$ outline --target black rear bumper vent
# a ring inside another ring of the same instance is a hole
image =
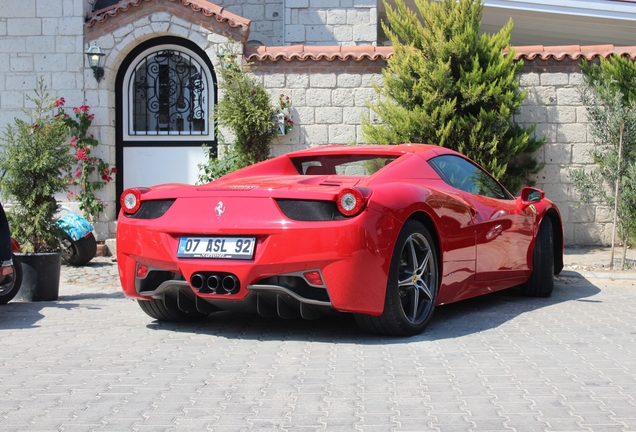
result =
[[[172,205],[175,201],[175,199],[168,199],[166,200],[156,200],[142,201],[141,205],[139,209],[136,213],[132,214],[123,213],[124,216],[129,218],[148,219],[156,219],[164,215],[166,212]]]
[[[287,218],[298,221],[326,221],[345,220],[350,218],[344,216],[339,212],[335,201],[309,200],[275,199],[276,202],[283,213]]]

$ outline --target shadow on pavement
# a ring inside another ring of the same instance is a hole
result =
[[[12,301],[5,305],[0,306],[0,331],[8,329],[16,329],[33,327],[37,327],[37,322],[44,317],[40,311],[45,308],[53,308],[71,310],[79,308],[84,308],[87,306],[76,302],[84,300],[115,299],[123,299],[124,295],[119,291],[114,293],[89,293],[73,295],[59,295],[57,301],[28,302],[18,301]]]
[[[599,288],[584,278],[563,278],[555,281],[554,293],[549,298],[535,298],[522,296],[518,287],[474,298],[437,308],[433,319],[423,334],[415,337],[422,340],[452,338],[494,328],[524,313],[565,302],[578,300],[593,296],[600,292]]]
[[[62,268],[68,270],[82,270],[86,271],[86,269],[91,269],[110,268],[117,264],[111,262],[91,261],[81,266],[77,266],[71,265],[62,260]]]
[[[462,336],[494,328],[524,313],[564,302],[578,300],[593,296],[599,293],[600,289],[586,279],[580,278],[561,278],[555,281],[555,290],[550,298],[532,298],[521,296],[518,287],[436,308],[433,318],[424,332],[420,335],[408,338],[401,338],[371,335],[360,331],[352,314],[330,315],[314,321],[298,320],[285,320],[278,318],[268,319],[255,315],[224,312],[215,313],[202,322],[192,323],[170,323],[154,321],[146,326],[151,330],[164,330],[211,335],[231,339],[280,340],[304,340],[308,342],[335,342],[365,344],[387,344],[411,341],[437,340]]]
[[[37,322],[45,316],[40,312],[43,308],[55,303],[53,302],[40,302],[36,303],[16,302],[9,302],[8,304],[0,306],[0,331],[4,330],[29,328],[34,327],[38,327]]]
[[[81,300],[102,299],[124,299],[125,297],[122,291],[117,292],[101,293],[87,293],[71,295],[60,295],[57,301],[77,301]]]

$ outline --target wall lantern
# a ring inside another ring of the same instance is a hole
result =
[[[88,63],[92,70],[93,70],[93,74],[98,83],[100,82],[104,75],[104,71],[103,66],[105,58],[105,53],[99,48],[94,40],[90,47],[85,53],[87,57]]]

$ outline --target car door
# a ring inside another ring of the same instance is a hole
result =
[[[462,197],[470,207],[475,231],[476,257],[475,280],[493,280],[519,277],[528,274],[528,252],[532,238],[533,228],[533,214],[522,211],[516,200],[495,180],[485,171],[469,160],[456,155],[442,155],[430,160],[434,167],[447,182],[459,190]]]

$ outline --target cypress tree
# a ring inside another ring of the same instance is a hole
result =
[[[504,51],[509,45],[513,24],[511,19],[497,34],[479,34],[483,5],[483,0],[415,0],[419,16],[401,0],[395,0],[395,9],[385,1],[388,23],[381,24],[395,50],[383,72],[383,86],[375,85],[379,101],[368,105],[382,120],[377,124],[363,118],[363,133],[366,141],[385,144],[416,142],[435,144],[461,152],[483,166],[512,191],[517,191],[527,180],[528,174],[537,171],[537,162],[529,156],[545,142],[532,136],[535,126],[526,129],[512,121],[526,94],[518,90],[518,79],[523,63],[515,60],[512,47],[504,56]]]

